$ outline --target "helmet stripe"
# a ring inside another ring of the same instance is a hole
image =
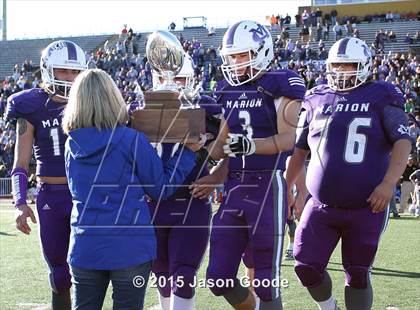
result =
[[[236,31],[237,28],[241,22],[237,22],[237,23],[231,26],[228,30],[227,35],[226,33],[226,38],[227,38],[225,43],[227,44],[225,45],[232,45],[234,41],[234,35]]]
[[[338,50],[338,54],[341,55],[347,54],[346,53],[346,48],[350,39],[349,38],[345,38],[341,40],[339,44]]]
[[[66,41],[66,43],[68,54],[68,58],[69,60],[73,60],[77,61],[77,53],[75,45],[71,42],[70,41]]]

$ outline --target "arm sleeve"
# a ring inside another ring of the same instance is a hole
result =
[[[152,199],[156,200],[160,198],[166,199],[176,192],[180,184],[182,184],[195,165],[195,153],[186,147],[180,147],[173,157],[163,165],[162,161],[158,156],[156,152],[150,144],[144,134],[138,132],[134,148],[134,157],[136,165],[136,171],[140,181],[143,186],[145,191]]]
[[[408,120],[407,116],[401,107],[393,105],[388,105],[384,107],[383,113],[383,117],[382,121],[387,139],[393,144],[397,141],[401,139],[406,139],[413,143],[411,136],[409,135]]]

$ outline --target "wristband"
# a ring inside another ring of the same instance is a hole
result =
[[[19,206],[20,205],[26,205],[26,201],[27,185],[28,179],[27,172],[24,168],[18,167],[17,167],[12,170],[11,176],[12,182],[12,191],[13,199],[15,203],[15,207]]]

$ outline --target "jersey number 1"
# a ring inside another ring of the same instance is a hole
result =
[[[52,138],[53,146],[53,150],[54,156],[60,156],[59,136],[59,129],[57,128],[53,128],[51,129],[50,130],[50,137]]]

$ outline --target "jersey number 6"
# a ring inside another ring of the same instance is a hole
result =
[[[367,141],[367,138],[365,134],[359,133],[357,132],[358,128],[363,127],[367,128],[371,127],[371,118],[354,118],[349,124],[347,131],[344,154],[344,158],[347,163],[354,164],[361,163],[364,159]],[[331,117],[322,121],[325,121],[323,131],[322,131],[318,149],[319,158],[322,159],[327,139],[329,128],[332,119]]]

